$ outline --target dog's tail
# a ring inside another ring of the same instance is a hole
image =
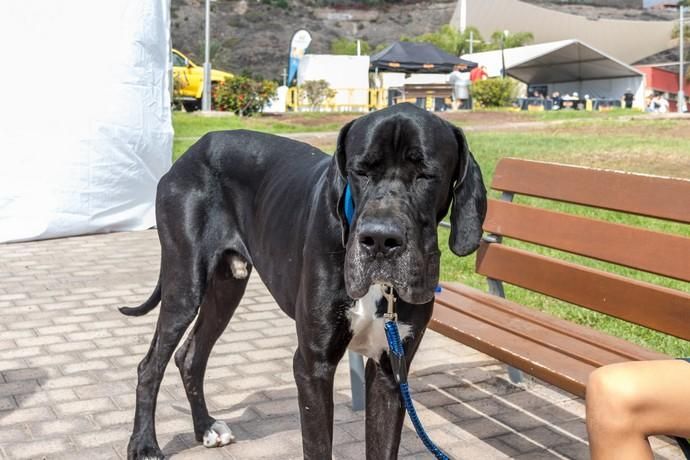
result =
[[[140,305],[136,307],[120,307],[119,311],[125,315],[132,316],[141,316],[148,313],[152,310],[160,303],[161,297],[161,284],[159,279],[157,284],[153,292],[150,296],[145,302]]]

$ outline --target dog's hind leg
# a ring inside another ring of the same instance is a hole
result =
[[[226,327],[237,307],[245,291],[251,269],[245,259],[233,252],[228,252],[216,269],[194,327],[185,342],[175,354],[175,362],[180,371],[192,412],[196,440],[208,447],[215,447],[228,444],[234,439],[230,430],[225,422],[216,420],[209,415],[204,397],[203,382],[208,359],[213,346]]]
[[[148,352],[138,367],[138,383],[136,393],[136,405],[133,432],[127,450],[129,459],[164,459],[156,440],[155,427],[155,413],[157,396],[165,368],[181,338],[196,315],[205,291],[206,270],[200,262],[188,264],[189,270],[175,270],[166,267],[180,266],[180,262],[168,260],[164,257],[162,261],[162,299],[160,313],[152,342]]]

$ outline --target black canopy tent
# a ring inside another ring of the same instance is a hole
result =
[[[465,66],[460,71],[468,71],[477,66],[477,63],[465,60],[445,52],[433,45],[428,43],[395,42],[380,52],[370,57],[370,70],[412,73],[450,73],[455,65]]]

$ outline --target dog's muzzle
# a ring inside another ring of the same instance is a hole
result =
[[[359,222],[348,243],[345,267],[345,277],[348,294],[354,298],[359,298],[366,294],[372,284],[387,284],[393,286],[402,300],[414,304],[423,304],[432,300],[438,279],[439,267],[439,254],[435,252],[427,254],[421,249],[419,241],[408,239],[407,227],[391,219],[367,219]]]

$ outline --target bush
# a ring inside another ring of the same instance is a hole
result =
[[[314,110],[323,104],[327,99],[335,97],[336,91],[330,88],[328,82],[324,80],[313,80],[309,81],[306,81],[302,84],[301,89],[308,103],[311,107]]]
[[[471,87],[472,96],[474,101],[479,103],[484,107],[500,107],[509,105],[514,97],[516,86],[513,80],[506,78],[492,78],[494,79],[481,80],[474,82]]]
[[[339,38],[330,43],[331,54],[342,55],[356,55],[357,45],[356,40],[350,40],[346,38]],[[362,55],[369,55],[371,52],[371,48],[368,42],[360,39],[360,50]]]
[[[227,111],[231,111],[240,116],[251,116],[262,111],[263,107],[269,100],[275,96],[277,89],[277,85],[274,81],[265,80],[257,81],[247,77],[241,76],[236,76],[227,79],[214,87],[213,95],[213,100],[216,110]]]

